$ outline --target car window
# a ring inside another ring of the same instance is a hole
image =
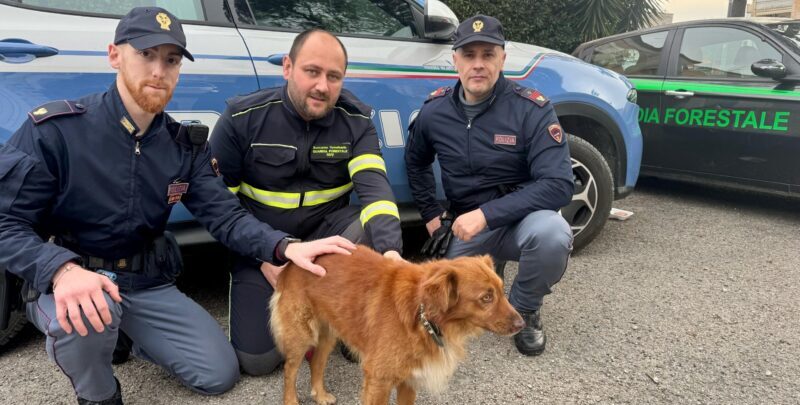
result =
[[[20,0],[20,3],[30,5],[68,11],[100,13],[102,14],[123,15],[127,14],[132,8],[140,6],[157,6],[168,10],[177,17],[182,20],[205,20],[201,0],[117,0],[113,1],[101,0]]]
[[[255,17],[255,24],[259,26],[288,29],[301,31],[306,29],[318,27],[338,34],[353,34],[400,38],[418,38],[410,5],[405,0],[250,0],[250,6]]]
[[[657,73],[661,56],[668,32],[663,31],[625,38],[597,46],[592,54],[590,63],[627,75],[656,75]]]
[[[782,61],[782,55],[773,47],[754,34],[740,29],[723,27],[700,27],[686,29],[680,50],[678,75],[686,77],[731,78],[753,78],[757,77],[751,70],[751,65],[755,62],[762,59],[770,59]]]

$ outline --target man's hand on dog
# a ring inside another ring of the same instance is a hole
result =
[[[479,208],[461,215],[456,218],[452,226],[453,234],[462,241],[470,241],[473,237],[486,228],[487,224],[486,219],[481,209]]]
[[[326,270],[322,267],[313,263],[317,256],[331,253],[344,254],[349,255],[351,251],[356,249],[356,245],[348,240],[340,236],[334,236],[326,238],[302,243],[290,243],[287,247],[285,253],[286,258],[302,268],[310,272],[319,276],[325,276]]]

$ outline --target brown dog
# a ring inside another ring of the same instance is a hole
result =
[[[397,405],[414,404],[417,389],[423,387],[435,392],[442,389],[464,355],[464,348],[467,338],[488,330],[501,335],[513,335],[524,327],[524,321],[505,298],[502,281],[494,272],[492,260],[488,256],[434,261],[416,264],[388,259],[361,244],[351,256],[338,254],[322,256],[316,261],[328,271],[325,277],[318,277],[291,264],[279,275],[277,289],[271,301],[271,325],[278,347],[286,357],[284,369],[284,404],[297,404],[296,377],[305,353],[312,346],[316,346],[311,365],[311,395],[318,404],[333,404],[337,399],[324,388],[323,376],[329,355],[339,337],[360,357],[364,379],[361,396],[363,405],[388,404],[392,389],[397,387]]]

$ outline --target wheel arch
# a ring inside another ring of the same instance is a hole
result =
[[[553,106],[565,132],[570,133],[587,141],[601,153],[611,168],[614,182],[615,199],[620,198],[620,191],[625,184],[627,169],[627,150],[622,132],[616,121],[605,112],[596,106],[587,103],[563,102]]]

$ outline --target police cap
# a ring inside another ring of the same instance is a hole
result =
[[[484,42],[498,45],[504,47],[505,40],[501,23],[494,17],[482,15],[476,15],[461,22],[455,34],[455,40],[452,49],[457,49],[467,44],[474,42]]]
[[[135,7],[119,21],[115,34],[114,45],[128,43],[138,50],[142,50],[165,44],[172,44],[178,46],[181,50],[182,54],[190,60],[194,61],[193,56],[186,49],[186,38],[179,20],[171,13],[161,7]]]

